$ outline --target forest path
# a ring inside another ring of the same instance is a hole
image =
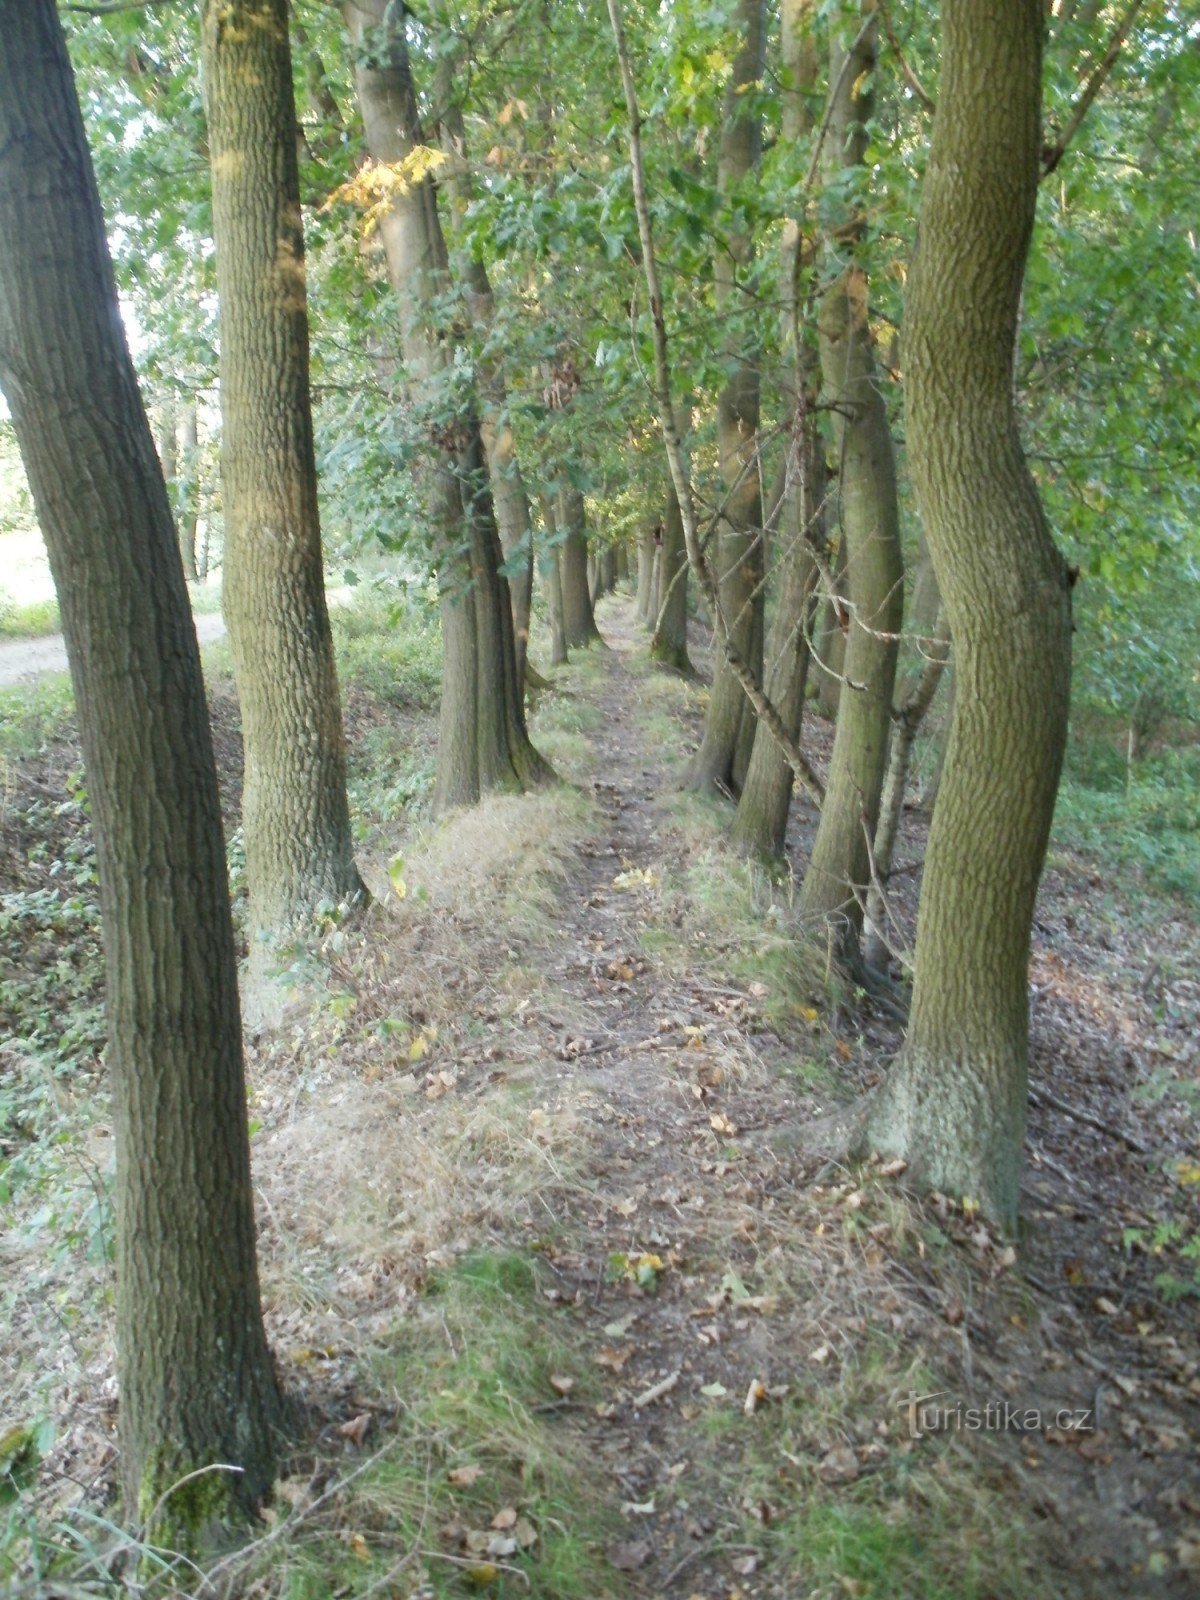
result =
[[[847,1014],[832,1025],[812,950],[751,975],[746,960],[778,912],[784,940],[797,932],[787,895],[730,861],[719,838],[725,814],[676,792],[679,761],[698,728],[697,698],[648,665],[630,603],[613,599],[601,613],[608,650],[595,652],[582,688],[597,716],[585,762],[601,825],[569,877],[546,1015],[532,1001],[527,1024],[559,1060],[560,1096],[585,1142],[591,1193],[570,1198],[555,1278],[593,1327],[593,1354],[610,1392],[587,1425],[589,1452],[608,1465],[630,1534],[612,1556],[638,1594],[693,1595],[700,1571],[720,1575],[720,1593],[801,1594],[804,1538],[821,1536],[821,1493],[855,1503],[861,1478],[904,1476],[930,1444],[908,1440],[902,1399],[922,1384],[963,1406],[1007,1403],[1052,1417],[1102,1407],[1100,1433],[968,1434],[946,1444],[968,1497],[1002,1481],[1017,1501],[1046,1522],[1065,1594],[1185,1593],[1196,1554],[1200,1378],[1193,1321],[1145,1298],[1145,1273],[1122,1283],[1121,1224],[1153,1215],[1159,1189],[1133,1148],[1160,1135],[1171,1149],[1180,1124],[1147,1129],[1155,1113],[1132,1106],[1126,1045],[1151,1025],[1136,975],[1122,994],[1102,951],[1087,947],[1072,919],[1089,911],[1074,888],[1050,877],[1035,959],[1038,1078],[1080,1105],[1099,1090],[1093,1125],[1036,1108],[1027,1204],[1033,1230],[1020,1260],[974,1219],[938,1202],[913,1211],[886,1175],[815,1177],[774,1133],[876,1079],[897,1039],[890,1024]],[[796,1566],[779,1572],[775,1493],[810,1503],[792,1515]],[[720,902],[744,893],[747,880],[759,923],[742,953]],[[680,737],[664,738],[663,692]],[[932,1260],[918,1233],[946,1242]],[[1095,1025],[1107,1006],[1107,1037]]]

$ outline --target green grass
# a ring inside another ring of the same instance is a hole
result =
[[[41,678],[36,684],[0,688],[0,767],[5,763],[18,764],[34,760],[51,745],[67,737],[73,728],[74,702],[70,679],[65,673]]]
[[[387,1436],[368,1441],[363,1454],[385,1447],[377,1462],[338,1499],[335,1518],[274,1551],[267,1592],[294,1600],[365,1593],[400,1562],[406,1583],[414,1587],[423,1571],[430,1595],[451,1598],[485,1591],[501,1600],[520,1595],[542,1600],[596,1600],[617,1592],[602,1553],[615,1528],[554,1382],[572,1381],[571,1401],[588,1397],[596,1381],[558,1329],[540,1293],[536,1271],[527,1259],[510,1252],[475,1251],[431,1279],[418,1314],[402,1323],[392,1350],[375,1353],[367,1385],[397,1398],[398,1410]],[[525,1547],[489,1554],[484,1545],[497,1515],[512,1510],[519,1520],[508,1536],[518,1536]]]
[[[1119,752],[1103,740],[1073,740],[1059,796],[1052,843],[1094,861],[1111,881],[1132,870],[1162,894],[1195,900],[1200,898],[1200,744],[1155,753],[1129,770]]]
[[[56,634],[61,631],[60,614],[57,600],[53,597],[20,605],[0,592],[0,638],[15,639],[29,639]]]

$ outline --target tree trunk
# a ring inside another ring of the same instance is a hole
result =
[[[691,676],[694,670],[689,657],[687,636],[688,564],[681,511],[673,483],[668,476],[666,491],[666,510],[662,528],[662,539],[658,551],[660,575],[650,654],[654,661]]]
[[[653,629],[655,621],[654,610],[654,567],[657,543],[662,535],[662,524],[643,528],[638,541],[636,606],[638,619],[647,629]]]
[[[517,675],[512,607],[508,583],[501,573],[502,557],[480,421],[472,401],[459,402],[452,425],[443,416],[458,341],[444,304],[449,281],[448,258],[437,208],[437,192],[428,174],[394,191],[378,222],[392,286],[399,302],[406,371],[414,401],[430,418],[429,502],[442,594],[443,674],[435,805],[439,810],[477,802],[483,793],[498,790],[518,791],[553,775],[548,765],[529,743]],[[372,158],[401,168],[424,143],[401,12],[386,0],[348,0],[342,7],[355,55],[356,90]]]
[[[559,528],[567,530],[560,544],[560,565],[564,612],[564,629],[568,648],[584,648],[601,638],[595,621],[588,576],[588,543],[586,535],[586,513],[582,493],[571,484],[559,490],[557,513]]]
[[[530,505],[507,412],[507,387],[500,361],[485,352],[476,359],[480,378],[480,425],[487,462],[496,523],[508,574],[518,686],[524,692],[531,616],[534,566],[532,523]],[[438,75],[438,97],[442,106],[444,141],[458,170],[463,174],[453,181],[463,209],[471,198],[467,159],[465,122],[453,88],[456,53],[443,42]],[[471,255],[459,262],[459,273],[481,345],[485,343],[495,324],[495,298],[485,263]]]
[[[743,316],[748,307],[746,278],[753,262],[754,242],[750,233],[731,222],[713,261],[717,311],[730,327],[724,354],[732,370],[717,400],[718,450],[726,501],[718,536],[717,566],[722,610],[728,626],[730,643],[755,680],[761,682],[763,650],[763,538],[758,446],[760,382],[757,356]],[[765,7],[762,0],[737,0],[739,47],[724,101],[717,185],[726,201],[758,163],[761,146],[760,122],[747,89],[761,81],[765,63]],[[719,651],[701,745],[684,778],[687,787],[737,793],[744,777],[754,736],[754,713],[723,653]]]
[[[265,971],[271,941],[313,915],[321,905],[356,900],[365,893],[355,866],[348,809],[342,716],[325,594],[310,402],[306,285],[286,0],[204,0],[202,44],[220,316],[223,499],[225,514],[223,601],[243,722],[245,765],[243,804],[252,971]]]
[[[1023,454],[1013,407],[1013,362],[1021,289],[1039,182],[1042,0],[942,0],[943,60],[930,157],[920,208],[920,242],[908,281],[905,347],[908,449],[923,520],[954,642],[958,687],[946,766],[929,840],[918,924],[914,992],[908,1034],[901,1055],[870,1109],[864,1144],[906,1160],[916,1180],[976,1201],[986,1216],[1010,1230],[1016,1225],[1028,1073],[1028,960],[1032,911],[1047,842],[1065,742],[1070,666],[1070,606],[1067,568],[1053,541]]]
[[[563,666],[568,663],[569,657],[566,639],[561,571],[561,555],[555,511],[551,498],[544,493],[541,497],[541,507],[546,537],[542,560],[544,568],[546,593],[551,629],[551,667]]]
[[[784,490],[790,510],[785,511],[776,608],[766,660],[766,688],[791,737],[798,741],[802,725],[810,654],[808,637],[812,600],[818,575],[813,546],[820,543],[819,527],[825,495],[824,447],[809,413],[801,420],[796,482]],[[760,723],[732,827],[732,838],[737,846],[750,855],[778,856],[783,853],[795,774],[774,737]]]
[[[147,1537],[198,1553],[219,1523],[248,1517],[271,1485],[282,1406],[261,1322],[235,957],[217,784],[197,647],[168,498],[125,342],[98,194],[53,0],[0,0],[0,373],[54,573],[76,700],[96,845],[106,965],[108,1041],[116,1154],[117,1335],[122,1471],[129,1518],[151,1523]],[[221,1463],[242,1471],[213,1470],[169,1496],[181,1476]]]
[[[839,507],[846,561],[849,619],[838,718],[820,823],[800,893],[804,913],[836,921],[845,953],[853,958],[870,880],[870,860],[885,765],[903,602],[903,583],[894,454],[885,401],[880,390],[869,325],[866,276],[853,262],[824,292],[817,317],[824,393],[832,411],[840,464]],[[836,18],[830,66],[831,99],[826,138],[825,182],[832,185],[864,157],[869,106],[866,89],[875,61],[875,27],[859,30],[849,63],[837,38]],[[853,217],[842,234],[857,229]]]
[[[615,557],[615,585],[625,584],[630,581],[629,551],[624,536],[616,548]]]
[[[777,560],[776,608],[765,666],[767,691],[793,740],[800,739],[810,657],[809,642],[813,591],[819,573],[812,548],[823,544],[821,529],[826,489],[825,450],[817,426],[814,377],[815,357],[801,324],[805,308],[798,301],[804,243],[800,222],[790,218],[785,225],[780,278],[782,348],[790,354],[793,372],[795,416],[777,499],[783,549]],[[732,830],[733,841],[750,855],[777,856],[783,853],[794,778],[793,770],[769,729],[759,723]],[[816,86],[820,63],[813,32],[815,0],[785,0],[781,8],[782,135],[793,143],[813,133],[814,119],[807,99]]]
[[[186,579],[198,582],[200,575],[197,553],[197,538],[200,483],[199,474],[198,407],[193,398],[184,405],[180,425],[180,489],[177,516],[178,536]]]
[[[885,969],[888,961],[886,894],[905,796],[912,748],[916,735],[933,702],[948,659],[950,643],[940,614],[935,620],[933,632],[925,645],[924,668],[900,706],[893,712],[893,728],[873,850],[871,886],[868,895],[864,926],[863,956],[868,966]]]
[[[814,698],[817,710],[829,721],[836,721],[839,709],[845,658],[846,635],[848,631],[848,613],[845,606],[846,590],[846,541],[840,535],[827,553],[833,582],[832,592],[826,592],[813,627],[813,649],[815,672]]]

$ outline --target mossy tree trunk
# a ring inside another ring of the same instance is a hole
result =
[[[553,775],[528,739],[517,672],[512,607],[508,583],[500,571],[503,560],[481,426],[472,396],[458,398],[452,422],[444,417],[458,340],[444,305],[450,285],[448,255],[438,213],[436,188],[427,172],[395,191],[379,222],[389,275],[400,309],[406,371],[413,399],[429,416],[428,498],[442,591],[443,677],[435,799],[438,809],[475,803],[489,791],[518,791]],[[348,0],[342,7],[354,52],[356,91],[372,158],[399,168],[425,143],[405,38],[403,10],[384,0]]]
[[[943,61],[930,158],[921,201],[918,250],[908,280],[905,345],[908,450],[924,524],[954,643],[958,687],[944,775],[930,834],[919,913],[913,998],[908,1033],[900,1056],[869,1110],[863,1145],[906,1159],[916,1180],[977,1202],[988,1217],[1010,1230],[1016,1223],[1028,1072],[1028,960],[1032,911],[1046,848],[1065,742],[1070,668],[1070,585],[1024,457],[1013,406],[1013,363],[1021,290],[1039,180],[1042,0],[942,0]]]
[[[56,582],[76,702],[96,845],[106,968],[107,1060],[113,1087],[119,1424],[127,1514],[141,1522],[182,1475],[224,1462],[243,1471],[208,1473],[160,1505],[150,1536],[199,1550],[212,1524],[247,1518],[271,1485],[282,1409],[260,1311],[235,955],[216,776],[199,657],[169,502],[124,336],[101,210],[64,42],[52,0],[0,0],[0,371]]]
[[[245,746],[243,806],[252,968],[265,961],[271,940],[307,919],[323,904],[357,900],[364,892],[354,861],[347,797],[343,724],[325,593],[310,401],[306,281],[286,0],[204,0],[202,42],[220,317],[221,460],[225,527],[223,606],[233,655]]]
[[[759,460],[760,372],[748,316],[754,296],[747,294],[754,257],[754,241],[748,229],[728,219],[713,263],[717,309],[729,328],[725,354],[731,372],[718,397],[717,417],[719,465],[725,493],[724,511],[718,533],[717,567],[722,608],[729,630],[729,642],[756,681],[761,681],[763,650],[763,534]],[[736,15],[738,50],[725,95],[718,162],[718,187],[726,203],[757,164],[761,150],[760,120],[750,89],[762,79],[765,62],[766,16],[763,0],[738,0]],[[745,776],[754,736],[755,716],[743,689],[720,651],[700,745],[684,779],[690,788],[737,793]]]
[[[870,879],[870,860],[885,765],[903,604],[903,579],[894,450],[871,339],[865,274],[852,258],[823,292],[817,317],[824,397],[832,410],[839,466],[837,503],[846,558],[848,622],[836,732],[819,826],[801,890],[801,906],[806,914],[833,920],[845,952],[854,956]],[[861,163],[866,143],[870,80],[875,64],[875,26],[859,28],[847,63],[836,16],[831,24],[830,103],[826,129],[825,180],[836,184],[847,167]],[[838,232],[851,247],[859,229],[853,215]]]

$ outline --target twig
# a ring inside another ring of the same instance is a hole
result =
[[[936,110],[935,102],[922,86],[914,70],[909,63],[902,49],[895,32],[886,0],[877,0],[886,36],[907,83],[925,109],[931,114]]]
[[[682,1369],[677,1368],[667,1377],[644,1391],[633,1399],[632,1404],[635,1410],[640,1409],[653,1403],[662,1398],[676,1387],[680,1379]]]
[[[1147,1155],[1151,1153],[1149,1147],[1135,1137],[1101,1118],[1071,1105],[1047,1090],[1031,1087],[1028,1091],[1028,1099],[1034,1106],[1049,1106],[1077,1121],[1118,1139],[1138,1154]]]
[[[1048,176],[1056,170],[1098,93],[1111,72],[1119,56],[1130,28],[1143,4],[1143,0],[1132,0],[1115,28],[1106,51],[1091,73],[1069,117],[1065,128],[1055,144],[1044,148],[1042,152],[1043,176]]]

